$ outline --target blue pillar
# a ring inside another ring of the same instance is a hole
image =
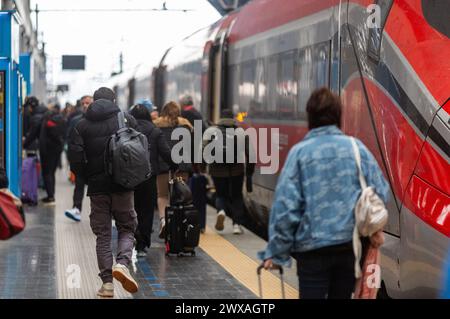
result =
[[[21,193],[21,176],[22,154],[22,116],[20,96],[20,89],[21,76],[19,70],[19,30],[20,20],[15,11],[0,11],[0,70],[3,74],[4,79],[3,98],[3,110],[1,119],[3,130],[2,138],[4,145],[2,152],[3,163],[0,164],[5,166],[10,183],[9,188],[15,195],[20,197]]]

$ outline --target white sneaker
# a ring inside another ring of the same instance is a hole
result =
[[[233,226],[233,234],[238,235],[242,234],[243,232],[243,230],[241,226],[237,224],[236,224],[234,225]]]
[[[137,250],[136,256],[139,258],[140,257],[146,257],[147,255],[147,254],[146,250]]]
[[[97,294],[100,297],[106,297],[110,298],[114,297],[114,287],[113,283],[104,283],[98,291]]]
[[[138,290],[138,285],[137,283],[131,275],[128,268],[124,265],[120,264],[116,264],[113,268],[113,270],[112,274],[114,278],[120,282],[125,290],[131,293],[136,293]]]
[[[217,217],[215,227],[216,230],[221,231],[224,229],[224,223],[226,215],[224,211],[222,210],[221,209],[217,215]]]
[[[81,213],[79,209],[77,208],[73,208],[65,211],[65,216],[77,222],[80,222],[81,220]]]

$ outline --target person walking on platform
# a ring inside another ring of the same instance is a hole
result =
[[[244,134],[244,132],[236,129],[238,127],[231,110],[225,108],[221,113],[221,118],[216,125],[207,129],[208,135],[215,136],[218,132],[223,139],[223,159],[221,163],[214,162],[209,165],[209,173],[213,180],[216,191],[216,200],[217,218],[215,226],[216,230],[221,231],[224,229],[224,223],[227,213],[232,218],[233,224],[233,233],[237,235],[242,234],[243,231],[241,226],[243,221],[244,213],[243,190],[244,177],[246,176],[250,181],[254,171],[255,164],[250,162],[250,154],[251,148],[248,136],[238,136]],[[233,139],[232,144],[235,148],[234,150],[227,150],[227,143],[226,139],[231,137],[227,134],[228,129],[235,130],[231,138]],[[234,155],[233,163],[226,160],[226,152],[233,151]],[[244,154],[237,154],[239,149],[238,145],[239,141],[244,141],[245,145],[243,149]],[[244,160],[237,161],[238,157],[246,156]],[[204,140],[204,144],[210,143],[210,140]],[[250,191],[249,182],[246,187]]]
[[[26,125],[24,122],[24,127],[25,131],[23,147],[27,152],[37,152],[39,148],[39,139],[41,128],[41,126],[44,116],[48,110],[43,104],[39,104],[39,100],[34,97],[29,97],[31,98],[27,98],[28,108],[29,108],[27,118]]]
[[[302,299],[344,299],[351,298],[355,285],[356,268],[352,242],[355,225],[354,209],[361,190],[358,167],[356,163],[353,146],[355,141],[361,157],[361,170],[368,184],[385,203],[388,198],[389,187],[375,158],[361,141],[348,137],[340,130],[341,116],[341,100],[327,88],[321,88],[313,92],[308,101],[306,109],[308,118],[309,131],[305,138],[291,149],[278,180],[270,215],[268,244],[266,250],[259,253],[259,258],[264,260],[264,269],[270,269],[278,265],[290,265],[290,254],[296,259],[300,293]],[[383,232],[379,230],[370,237],[370,244],[377,248],[383,241]]]
[[[116,133],[119,127],[118,114],[121,110],[115,103],[116,97],[112,90],[102,87],[95,92],[93,97],[94,101],[87,110],[84,118],[77,123],[71,134],[69,149],[69,157],[71,169],[78,176],[83,176],[87,182],[88,188],[87,194],[90,198],[91,205],[90,224],[93,231],[96,236],[96,249],[98,265],[100,270],[99,275],[103,283],[97,294],[102,297],[113,297],[114,293],[113,277],[121,282],[125,290],[132,293],[137,292],[138,285],[131,275],[128,268],[131,261],[134,239],[134,235],[137,225],[137,219],[133,201],[134,197],[133,190],[127,189],[113,182],[112,178],[106,171],[104,155],[107,144],[111,136]],[[112,231],[112,218],[114,218],[118,234],[118,248],[116,263],[113,268],[113,256],[111,247]],[[126,125],[133,128],[138,127],[135,120],[130,114],[125,114]]]
[[[161,130],[152,123],[151,116],[148,108],[140,103],[131,108],[129,112],[137,121],[137,130],[142,133],[147,137],[150,156],[150,163],[152,174],[150,178],[136,187],[134,194],[134,200],[138,221],[138,226],[135,235],[137,256],[142,257],[146,256],[146,248],[151,246],[151,236],[153,224],[154,211],[157,206],[157,188],[156,179],[159,169],[159,157],[170,166],[170,170],[175,171],[178,166],[171,160],[171,151]]]
[[[54,106],[50,111],[42,107],[32,110],[32,115],[30,129],[28,134],[24,142],[24,148],[28,149],[35,140],[38,139],[40,159],[41,163],[44,183],[45,188],[48,196],[42,200],[45,205],[55,205],[55,200],[54,196],[55,192],[55,174],[61,154],[63,150],[66,125],[65,121],[57,106]]]
[[[206,130],[207,126],[201,114],[194,106],[194,104],[192,96],[188,95],[184,95],[180,100],[181,112],[181,117],[186,118],[190,123],[193,127],[196,120],[202,121],[202,133]]]
[[[164,137],[168,144],[171,150],[175,144],[179,142],[171,139],[171,135],[174,130],[179,127],[184,127],[188,129],[192,132],[193,128],[187,119],[180,117],[180,106],[175,102],[171,101],[164,106],[161,112],[161,116],[154,121],[154,123],[163,133]],[[165,234],[165,209],[169,203],[169,184],[168,186],[169,178],[169,174],[170,166],[165,162],[161,156],[159,158],[159,166],[157,178],[158,200],[158,206],[160,222],[159,238],[164,238]],[[189,163],[180,162],[177,176],[181,176],[185,182],[187,182],[189,175],[192,171],[192,158]]]
[[[73,196],[73,208],[65,210],[65,216],[79,223],[81,220],[82,203],[84,195],[86,182],[83,176],[79,175],[80,176],[75,176],[75,186]],[[80,104],[70,115],[68,119],[68,128],[66,136],[67,144],[70,144],[70,137],[74,128],[79,121],[83,118],[88,108],[93,102],[93,98],[88,95],[84,95],[80,100]]]

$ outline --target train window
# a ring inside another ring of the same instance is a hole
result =
[[[314,78],[313,76],[314,83],[314,87],[317,88],[324,86],[328,86],[329,82],[329,77],[330,55],[330,46],[329,41],[318,45],[314,47],[313,62]]]
[[[297,63],[295,62],[296,54],[295,50],[290,52],[287,52],[280,55],[280,62],[278,75],[278,79],[276,91],[277,91],[277,101],[279,116],[282,119],[294,119],[296,115],[297,80]]]
[[[277,91],[278,69],[278,55],[269,58],[267,65],[266,81],[267,87],[267,96],[265,112],[265,117],[269,119],[278,119],[277,98]]]
[[[299,53],[298,61],[300,66],[299,71],[299,84],[298,103],[298,107],[297,118],[302,120],[306,120],[306,104],[309,97],[314,88],[314,85],[312,81],[313,77],[312,51],[312,47],[303,48]]]
[[[250,107],[248,113],[249,117],[256,118],[260,118],[264,117],[264,106],[266,105],[267,97],[266,73],[265,70],[266,68],[264,59],[260,59],[257,61],[256,72],[256,77],[255,81],[256,89],[256,94],[254,99],[250,103]]]
[[[299,84],[297,118],[301,120],[306,120],[306,104],[312,91],[323,86],[329,86],[329,74],[330,52],[330,42],[325,42],[314,46],[308,47],[300,51],[298,56],[299,72],[298,80]]]
[[[247,112],[249,108],[250,102],[254,99],[256,91],[255,88],[256,66],[256,61],[249,61],[242,64],[241,67],[239,89],[239,112]]]
[[[368,56],[374,60],[379,62],[382,36],[383,31],[388,15],[393,3],[393,0],[378,0],[374,3],[380,7],[380,16],[381,20],[380,22],[380,26],[374,27],[369,27],[368,46]]]
[[[450,38],[450,2],[447,0],[438,0],[432,1],[426,0],[422,0],[422,6],[423,14],[428,23],[435,29],[444,35]]]

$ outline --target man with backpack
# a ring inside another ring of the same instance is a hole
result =
[[[112,90],[102,87],[93,94],[94,101],[87,110],[85,116],[75,127],[71,135],[69,149],[69,158],[72,170],[78,176],[82,176],[87,179],[88,189],[87,194],[90,198],[91,204],[90,225],[97,238],[96,243],[96,250],[100,276],[103,284],[97,294],[102,297],[114,297],[113,277],[121,282],[125,290],[132,293],[138,292],[138,285],[129,272],[128,267],[131,261],[134,239],[134,235],[137,225],[137,218],[133,202],[134,194],[132,185],[125,187],[119,178],[114,165],[112,171],[109,163],[115,159],[109,159],[110,152],[114,152],[110,141],[121,142],[120,132],[132,134],[137,126],[136,121],[131,115],[122,113],[115,103],[116,96]],[[116,258],[116,264],[113,268],[113,257],[111,248],[112,230],[111,223],[113,217],[118,233],[118,252]],[[141,169],[139,159],[132,159],[129,164]],[[142,177],[149,172],[141,172]],[[146,162],[148,154],[143,157]],[[123,125],[127,127],[119,130]],[[130,167],[125,167],[125,171]],[[112,139],[113,134],[116,138]]]
[[[224,228],[224,223],[227,213],[233,219],[233,233],[237,235],[242,234],[243,231],[241,225],[243,221],[244,207],[242,190],[245,176],[250,181],[254,171],[255,164],[250,162],[250,145],[249,138],[245,136],[243,131],[237,130],[237,124],[233,117],[233,112],[227,108],[221,111],[221,117],[216,126],[208,128],[205,135],[216,136],[222,137],[222,161],[209,164],[209,173],[213,180],[216,191],[216,200],[217,218],[215,228],[221,232]],[[233,156],[230,162],[227,156],[227,152],[232,152]],[[238,147],[238,143],[242,143],[243,140],[245,144],[243,148]],[[247,190],[251,193],[251,185],[247,182]],[[211,142],[211,140],[205,140],[203,144]],[[244,160],[237,160],[244,156]],[[229,149],[230,145],[234,150]],[[242,154],[238,153],[242,150]]]

